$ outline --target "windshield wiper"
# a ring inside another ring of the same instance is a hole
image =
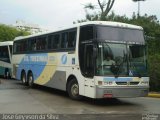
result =
[[[121,73],[121,68],[122,68],[125,62],[127,62],[127,56],[128,55],[124,54],[122,59],[123,59],[121,63],[120,64],[116,66],[117,70],[115,73],[114,71],[115,77],[119,77],[120,71]],[[127,65],[126,68],[128,65],[127,63]]]
[[[123,67],[123,65],[125,62],[126,61],[122,61],[120,64],[115,67],[117,69],[115,70],[117,71],[113,72],[116,78],[119,77],[121,71],[121,67]]]

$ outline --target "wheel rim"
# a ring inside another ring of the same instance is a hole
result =
[[[27,82],[26,81],[24,74],[22,78],[23,83]]]
[[[78,96],[79,94],[79,89],[78,84],[73,84],[73,86],[71,88],[71,92],[73,96]]]

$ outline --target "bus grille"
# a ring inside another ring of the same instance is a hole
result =
[[[140,83],[138,82],[116,82],[117,85],[138,85]]]

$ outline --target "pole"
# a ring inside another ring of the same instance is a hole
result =
[[[140,1],[138,1],[138,18],[140,15]]]

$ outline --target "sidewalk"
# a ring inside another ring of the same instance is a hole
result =
[[[150,92],[148,95],[148,97],[160,98],[160,93],[158,92]]]

